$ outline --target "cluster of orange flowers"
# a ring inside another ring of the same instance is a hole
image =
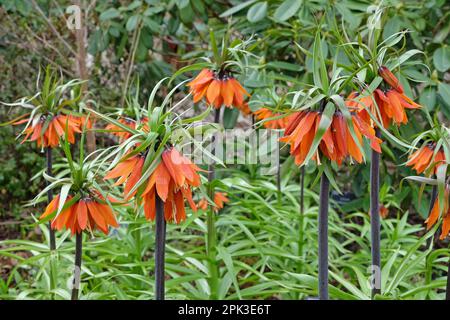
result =
[[[373,96],[368,95],[363,97],[357,101],[355,101],[359,94],[354,92],[349,95],[347,105],[356,109],[362,118],[367,122],[371,122],[369,111],[382,123],[384,127],[388,127],[392,122],[398,125],[407,123],[408,121],[407,115],[404,109],[417,109],[422,107],[404,94],[404,90],[398,79],[395,76],[387,67],[381,66],[379,69],[379,73],[385,83],[389,88],[385,90],[378,88],[374,91]]]
[[[101,230],[104,234],[108,234],[108,226],[118,227],[118,224],[111,208],[105,203],[103,198],[97,191],[93,190],[91,195],[76,202],[63,210],[52,220],[51,225],[53,229],[61,230],[64,228],[71,231],[72,235],[76,233],[78,234],[85,230],[92,231],[96,229]],[[60,202],[60,195],[57,195],[48,205],[44,213],[40,217],[40,219],[44,219],[51,214],[56,212]],[[69,202],[73,197],[69,195],[65,201],[65,203]],[[114,202],[115,200],[111,198],[108,199]]]
[[[247,115],[251,113],[247,103],[245,101],[245,97],[250,95],[236,79],[232,76],[230,72],[222,71],[216,72],[208,69],[204,69],[186,86],[190,87],[190,93],[193,94],[193,100],[195,104],[205,96],[208,104],[214,106],[215,108],[219,108],[223,105],[230,108],[234,106]]]
[[[223,208],[225,203],[229,202],[229,200],[226,193],[219,192],[215,192],[213,200],[214,202],[213,210],[216,212]],[[209,204],[206,198],[202,198],[198,203],[197,206],[199,210],[206,211],[208,208]]]
[[[433,167],[432,172],[436,174],[438,167],[445,162],[445,156],[444,152],[441,147],[434,156],[436,144],[434,143],[423,145],[423,146],[409,156],[408,161],[405,165],[412,167],[419,174],[423,173],[427,168]]]
[[[131,135],[132,134],[126,131],[114,124],[110,123],[104,129],[110,131],[111,134],[118,137],[120,142],[122,142],[128,139]],[[137,123],[135,120],[123,117],[122,117],[117,120],[117,121],[126,126],[132,129],[136,129],[137,125]],[[149,118],[145,117],[142,120],[144,130],[148,130],[148,119]]]
[[[186,199],[192,209],[196,212],[197,208],[193,201],[191,188],[200,186],[200,177],[198,173],[202,170],[185,157],[180,154],[173,146],[163,152],[161,161],[149,178],[146,186],[141,195],[139,202],[142,201],[146,218],[154,221],[156,206],[156,194],[165,204],[164,208],[166,221],[179,223],[186,219],[184,200]],[[130,194],[131,190],[142,176],[142,170],[145,159],[143,155],[136,155],[120,163],[111,171],[105,177],[105,179],[119,178],[115,184],[117,185],[125,183],[125,197],[128,199],[135,195],[137,190]]]
[[[256,119],[261,120],[262,120],[279,117],[280,118],[265,121],[263,122],[263,126],[268,129],[283,129],[287,127],[290,122],[295,116],[295,114],[293,114],[286,116],[282,117],[283,114],[279,113],[275,113],[269,109],[267,108],[261,108],[254,112]]]
[[[347,156],[350,156],[358,162],[362,162],[363,158],[362,154],[352,135],[347,122],[341,112],[337,111],[333,116],[332,122],[320,141],[319,149],[326,157],[340,165]],[[284,135],[280,140],[290,145],[290,154],[295,157],[295,162],[298,166],[303,164],[310,150],[317,132],[322,115],[322,112],[308,110],[308,111],[299,111],[286,128]],[[372,147],[376,152],[381,152],[381,139],[377,138],[375,134],[375,130],[365,122],[361,120],[356,113],[352,117],[352,123],[354,132],[359,144],[361,145],[363,136],[369,139]],[[317,154],[312,158],[317,160]]]
[[[48,147],[53,148],[58,146],[60,137],[64,136],[67,128],[68,142],[72,144],[75,142],[75,133],[80,133],[85,124],[86,119],[83,117],[77,117],[69,115],[59,114],[60,115],[53,116],[46,127],[45,126],[46,117],[42,115],[38,122],[28,119],[23,119],[12,124],[17,125],[30,122],[30,124],[24,131],[25,136],[21,143],[28,141],[36,141],[39,147]],[[89,121],[86,125],[88,129],[92,125]]]
[[[447,185],[445,192],[444,199],[443,218],[442,229],[440,237],[441,240],[445,239],[449,235],[450,231],[450,209],[449,205],[450,195],[450,186]],[[427,223],[427,228],[428,230],[436,223],[439,218],[441,210],[438,197],[436,197],[433,207],[428,218],[425,222]]]

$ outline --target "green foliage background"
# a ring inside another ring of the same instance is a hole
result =
[[[318,18],[328,6],[334,8],[338,20],[352,40],[364,28],[371,7],[381,1],[349,0],[339,1],[303,0],[260,1],[216,0],[112,1],[96,1],[94,7],[89,7],[87,43],[90,97],[102,102],[97,106],[103,113],[124,105],[123,99],[134,79],[140,78],[141,100],[145,102],[153,86],[162,79],[207,53],[209,27],[221,36],[231,24],[234,36],[243,39],[254,37],[253,52],[257,53],[256,70],[247,74],[245,86],[254,91],[273,86],[312,84],[312,60],[300,51],[296,43],[308,50],[312,45]],[[305,221],[299,221],[298,172],[283,153],[283,206],[279,205],[273,178],[260,176],[250,167],[237,167],[232,178],[223,172],[224,190],[231,195],[231,204],[220,214],[218,225],[220,237],[221,298],[269,298],[296,299],[314,295],[316,286],[316,186],[308,189]],[[441,298],[443,294],[447,249],[439,249],[430,253],[422,247],[422,223],[428,212],[427,192],[420,202],[418,185],[404,183],[400,189],[401,179],[413,173],[401,165],[406,159],[404,152],[387,143],[383,150],[381,203],[390,209],[390,217],[383,221],[383,272],[386,276],[384,298]],[[39,66],[54,64],[68,79],[77,77],[75,56],[52,30],[44,16],[48,17],[64,41],[75,49],[76,39],[65,23],[65,10],[72,2],[43,0],[0,0],[0,102],[11,102],[34,91]],[[388,9],[383,17],[383,38],[405,29],[409,31],[404,48],[424,51],[400,70],[400,79],[408,95],[414,97],[442,123],[448,125],[450,116],[450,45],[450,4],[444,0],[420,1],[391,1],[382,1]],[[90,241],[85,254],[85,299],[151,299],[153,282],[148,276],[153,267],[150,227],[127,212],[123,222],[129,228],[122,228],[109,238]],[[368,195],[369,167],[361,166],[339,171],[339,181],[345,191],[355,194],[355,200],[337,207],[331,218],[332,248],[331,255],[333,298],[365,299],[371,296],[365,277],[370,256],[368,222],[369,199]],[[0,231],[9,237],[11,230],[21,235],[34,232],[33,217],[20,206],[42,187],[40,179],[29,180],[44,166],[41,152],[29,144],[20,145],[15,138],[19,128],[0,127],[0,217],[5,221],[20,222]],[[40,241],[40,230],[30,241],[1,243],[7,253],[0,262],[0,298],[67,298],[68,292],[63,289],[48,294],[48,273],[39,263],[52,259]],[[170,298],[208,298],[203,247],[204,216],[191,218],[188,225],[169,229],[168,259],[170,279],[167,285]],[[64,282],[70,275],[72,242],[61,241],[59,281]],[[408,138],[427,128],[422,118],[416,114],[399,132]],[[330,59],[337,53],[335,35],[325,30],[323,34],[324,56]],[[0,124],[17,116],[16,110],[3,106],[0,111]],[[17,251],[32,252],[33,260],[21,256]],[[98,137],[99,146],[109,143],[106,138]],[[19,244],[19,249],[11,249],[13,244]],[[338,61],[346,62],[343,55]],[[45,236],[45,226],[40,226]]]

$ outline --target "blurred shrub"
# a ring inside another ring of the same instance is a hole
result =
[[[16,139],[16,135],[19,133],[19,129],[14,127],[4,127],[0,132],[0,161],[1,165],[0,172],[0,216],[4,217],[10,215],[17,217],[21,211],[21,205],[35,195],[42,186],[42,179],[29,180],[44,167],[45,162],[43,157],[33,144],[20,144],[20,140]],[[3,121],[4,117],[0,117]]]

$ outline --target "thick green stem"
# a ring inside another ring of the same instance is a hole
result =
[[[302,269],[303,263],[301,260],[303,256],[304,232],[304,179],[305,171],[304,166],[301,167],[300,178],[300,202],[299,223],[299,235],[298,252],[298,256],[300,260],[298,264],[297,271],[298,273],[302,273]]]
[[[73,280],[72,289],[71,300],[78,300],[79,289],[81,272],[82,249],[82,234],[81,232],[76,234],[76,242],[75,255],[74,272],[74,276]]]
[[[50,256],[50,291],[52,292],[51,297],[54,298],[54,293],[53,293],[56,288],[57,281],[56,260],[56,243],[55,232],[51,226],[51,221],[48,222],[49,242],[49,247],[51,251]],[[47,165],[46,174],[50,176],[52,175],[52,149],[48,146],[46,149],[46,163]],[[49,203],[53,200],[53,192],[50,188],[47,192],[48,202]]]
[[[277,193],[278,205],[281,206],[281,200],[282,196],[281,189],[281,169],[280,158],[280,154],[279,145],[278,147],[277,154],[278,152],[277,159],[277,170],[276,177],[277,189]]]
[[[433,185],[432,190],[430,202],[428,213],[428,217],[430,215],[434,205],[434,203],[437,197],[437,186]],[[427,241],[427,248],[431,246],[434,240],[434,236],[432,237],[430,237]],[[432,178],[435,178],[435,176],[432,176]]]
[[[209,271],[209,276],[210,298],[214,300],[218,298],[218,294],[219,276],[217,260],[216,258],[217,254],[217,237],[215,225],[215,213],[211,207],[207,215],[207,233],[208,231],[207,240],[207,251]]]
[[[319,238],[318,242],[319,258],[319,274],[318,278],[319,286],[319,300],[328,300],[329,296],[328,289],[328,224],[329,196],[329,182],[328,178],[324,172],[321,177],[320,194],[319,213],[318,218]]]
[[[219,273],[217,259],[217,235],[215,221],[215,211],[211,208],[207,214],[207,257],[208,261],[209,275],[208,279],[210,291],[210,299],[218,299]],[[211,164],[208,169],[209,169],[208,179],[209,183],[209,195],[212,200],[214,196],[214,189],[211,184],[215,178],[215,169],[213,164]],[[219,108],[215,110],[215,114],[214,123],[220,123],[220,113],[221,109]],[[215,139],[213,136],[212,142],[213,146],[212,150],[212,154],[215,155]]]
[[[379,201],[379,191],[380,185],[379,178],[380,154],[372,149],[372,155],[370,173],[370,178],[371,182],[370,193],[371,213],[370,211],[371,231],[371,245],[372,267],[372,290],[371,294],[372,298],[377,294],[381,293],[381,263],[380,240],[380,224]],[[377,137],[380,137],[380,131],[377,127],[376,132]]]

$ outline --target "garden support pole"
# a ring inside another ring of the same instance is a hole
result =
[[[76,234],[75,260],[74,267],[74,276],[73,280],[72,289],[71,300],[78,300],[79,289],[81,272],[82,249],[82,232]]]
[[[328,221],[329,199],[329,182],[328,178],[325,173],[322,173],[321,179],[320,192],[320,199],[318,220],[319,234],[318,246],[319,254],[319,275],[318,279],[319,285],[319,300],[328,300],[329,296],[328,291]]]
[[[207,214],[207,252],[209,271],[209,276],[210,298],[213,299],[218,299],[218,294],[219,284],[218,280],[219,275],[218,266],[216,258],[217,254],[217,234],[215,224],[215,212],[211,207]],[[215,171],[214,164],[210,164],[208,169],[209,194],[210,198],[213,199],[214,195],[214,188],[210,185],[215,178]],[[214,123],[220,124],[220,118],[221,108],[215,109]],[[215,146],[216,140],[214,136],[212,139],[212,154],[216,155],[216,150]]]
[[[46,157],[47,167],[46,174],[50,176],[52,175],[52,150],[49,146],[46,149]],[[49,221],[48,224],[49,233],[50,249],[52,251],[56,249],[56,245],[55,234],[54,230],[51,227],[51,221]],[[47,192],[48,203],[52,202],[53,197],[53,193],[51,188]]]
[[[379,189],[380,185],[379,178],[380,154],[372,149],[370,173],[370,179],[371,183],[370,188],[370,203],[371,241],[371,246],[372,266],[371,270],[372,274],[371,283],[372,289],[371,294],[372,298],[381,292],[381,265],[380,242],[380,228],[379,195]],[[380,129],[376,128],[376,136],[380,138]]]
[[[155,241],[156,245],[155,252],[155,300],[165,300],[165,252],[166,230],[166,224],[164,214],[164,203],[157,194],[156,196],[156,202]]]

